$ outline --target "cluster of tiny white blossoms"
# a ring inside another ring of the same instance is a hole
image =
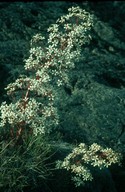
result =
[[[32,47],[30,51],[30,57],[26,60],[25,67],[26,70],[39,70],[39,73],[41,73],[41,78],[43,77],[43,73],[49,74],[50,79],[48,79],[48,81],[51,79],[54,82],[59,86],[60,86],[64,83],[68,83],[68,71],[73,68],[75,67],[75,62],[79,60],[81,52],[81,46],[85,44],[90,42],[91,38],[92,37],[88,34],[93,24],[93,16],[91,15],[87,12],[78,7],[73,7],[68,9],[69,13],[65,16],[63,16],[59,19],[56,22],[56,24],[52,24],[47,30],[48,34],[48,38],[46,43],[45,44],[45,39],[42,35],[38,34],[34,36],[32,42],[32,46],[35,42],[36,45],[40,40],[39,46]]]
[[[48,29],[48,37],[47,42],[44,36],[39,34],[35,35],[31,41],[31,45],[30,54],[29,58],[25,60],[25,64],[24,66],[27,71],[28,75],[24,76],[20,76],[15,82],[8,85],[6,89],[8,94],[12,100],[12,104],[8,104],[5,102],[3,102],[0,108],[1,114],[1,121],[0,125],[5,127],[7,123],[12,127],[18,127],[15,125],[20,123],[19,122],[25,121],[25,125],[28,125],[33,131],[36,135],[39,133],[44,133],[47,131],[47,127],[51,127],[58,124],[58,117],[57,110],[55,104],[56,86],[60,86],[68,82],[68,71],[75,66],[75,62],[79,60],[81,51],[81,46],[89,42],[91,38],[89,32],[93,24],[93,16],[84,10],[79,7],[73,7],[68,10],[69,12],[66,16],[62,16],[61,18],[57,20],[56,24],[51,25]]]
[[[88,165],[95,167],[96,166],[100,168],[101,169],[106,167],[107,168],[111,165],[117,163],[120,165],[121,160],[122,158],[121,154],[114,151],[110,148],[106,148],[106,149],[95,143],[88,147],[86,144],[82,143],[80,143],[78,147],[74,148],[72,152],[63,160],[65,161],[57,161],[57,163],[56,167],[59,169],[65,169],[68,171],[70,171],[73,176],[72,175],[72,180],[74,181],[76,186],[80,186],[80,185],[84,184],[85,181],[92,181],[93,177],[89,169],[88,170]]]

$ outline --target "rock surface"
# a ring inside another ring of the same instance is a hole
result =
[[[82,142],[89,144],[96,142],[101,145],[111,147],[115,149],[119,149],[124,155],[125,151],[125,57],[124,53],[125,49],[125,42],[124,35],[125,29],[124,25],[125,19],[125,15],[122,2],[114,4],[111,1],[109,4],[105,2],[106,6],[112,8],[118,17],[112,18],[110,14],[111,10],[105,10],[103,4],[98,3],[97,7],[89,3],[86,6],[83,2],[79,5],[83,8],[87,6],[89,10],[97,15],[92,33],[92,41],[90,45],[83,48],[81,58],[79,63],[76,63],[76,68],[69,73],[70,81],[70,87],[63,87],[63,89],[58,91],[58,102],[60,118],[60,124],[58,128],[62,141],[75,144]],[[46,30],[51,23],[55,23],[56,19],[67,12],[67,8],[78,3],[71,2],[50,2],[43,2],[25,2],[0,3],[0,25],[1,29],[0,34],[0,77],[1,85],[0,90],[2,94],[0,98],[1,103],[6,98],[4,88],[9,83],[16,79],[21,72],[23,73],[24,60],[28,55],[30,40],[35,33],[42,33],[46,36]],[[112,178],[111,173],[105,170],[100,177],[93,184],[95,188],[86,189],[83,191],[88,192],[116,192]],[[68,179],[63,187],[64,182],[62,180],[67,173],[59,172],[60,178],[56,175],[52,187],[58,182],[57,188],[53,191],[56,192],[72,191],[79,191],[84,189],[74,189],[74,188]],[[61,148],[63,154],[68,153],[63,149]],[[125,192],[121,189],[120,191],[117,189],[118,192]],[[125,174],[119,178],[122,180]],[[125,166],[123,166],[123,171],[125,170]],[[101,9],[106,11],[101,12]],[[106,189],[106,184],[109,186]],[[69,174],[65,177],[68,178]]]

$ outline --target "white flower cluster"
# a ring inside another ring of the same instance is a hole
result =
[[[68,70],[74,68],[75,64],[75,61],[79,60],[81,51],[81,46],[86,43],[90,41],[91,37],[88,32],[89,32],[93,24],[93,16],[84,10],[80,9],[80,7],[73,7],[68,10],[70,12],[65,16],[64,16],[57,20],[56,24],[51,25],[48,29],[48,39],[46,45],[43,46],[44,37],[40,36],[40,34],[34,36],[33,39],[32,44],[33,46],[33,42],[41,42],[39,46],[31,48],[30,53],[30,57],[26,60],[25,67],[26,70],[36,70],[41,69],[52,78],[56,77],[56,82],[58,86],[68,82]]]
[[[4,127],[7,123],[8,124],[12,127],[25,129],[25,126],[29,126],[32,131],[33,129],[34,134],[37,135],[38,133],[43,134],[44,134],[48,131],[49,133],[49,130],[45,130],[48,128],[47,127],[50,129],[50,128],[54,123],[54,125],[58,124],[58,115],[56,116],[57,113],[56,108],[50,105],[51,106],[45,106],[41,103],[39,103],[33,98],[32,98],[25,100],[26,99],[21,99],[16,102],[17,103],[12,103],[8,105],[7,104],[6,102],[3,102],[0,108],[1,112],[1,119],[0,126]],[[55,117],[53,121],[51,121],[51,116]],[[23,123],[23,128],[22,125],[22,121]]]
[[[53,70],[51,67],[51,69],[54,75],[58,77],[58,81],[57,82],[58,86],[68,82],[68,70],[74,68],[75,64],[75,62],[79,60],[81,52],[81,46],[86,43],[90,41],[91,37],[88,33],[90,30],[93,24],[93,16],[84,10],[80,9],[80,7],[73,7],[67,10],[70,12],[65,16],[63,16],[59,19],[57,20],[56,24],[53,25],[48,28],[49,35],[46,54],[48,60],[51,61],[51,65],[53,66]]]
[[[96,143],[94,143],[89,147],[83,143],[80,143],[78,147],[74,148],[72,152],[63,160],[65,161],[57,161],[57,168],[60,169],[65,169],[68,171],[70,171],[73,176],[72,175],[72,180],[74,181],[76,186],[81,186],[79,185],[84,184],[85,181],[91,181],[93,178],[91,173],[89,169],[88,170],[88,165],[90,165],[94,167],[96,166],[100,168],[101,169],[105,167],[107,167],[106,168],[115,163],[116,163],[120,164],[122,157],[120,153],[114,152],[111,148],[107,148],[105,149]]]
[[[55,107],[55,98],[57,86],[61,86],[65,83],[68,83],[68,71],[75,66],[75,61],[79,60],[81,51],[81,46],[90,40],[89,32],[93,23],[93,16],[84,10],[79,7],[73,7],[68,10],[70,12],[65,16],[61,17],[61,19],[57,20],[56,24],[51,25],[48,29],[48,39],[45,44],[45,37],[39,34],[35,35],[32,40],[31,43],[30,55],[28,59],[25,60],[25,68],[28,72],[29,75],[18,78],[14,83],[10,83],[6,88],[8,95],[11,95],[12,103],[8,105],[5,101],[0,107],[1,115],[1,126],[6,126],[7,123],[13,127],[17,127],[18,123],[24,121],[32,129],[35,134],[46,132],[46,127],[50,126],[55,123],[55,126],[58,122],[58,118],[57,111]]]
[[[20,90],[26,89],[30,81],[30,78],[29,77],[25,77],[23,76],[21,77],[14,82],[15,83],[11,83],[4,89],[7,90],[7,94],[10,95],[15,91]]]
[[[11,125],[15,125],[20,122],[24,121],[28,124],[30,124],[31,123],[33,118],[35,117],[33,116],[36,116],[37,111],[39,108],[37,102],[36,103],[35,99],[29,99],[29,101],[22,100],[18,100],[18,102],[9,104],[8,106],[5,101],[4,103],[3,101],[3,103],[0,108],[1,112],[2,112],[1,117],[2,121],[1,119],[1,125],[3,126],[7,123],[9,123]]]

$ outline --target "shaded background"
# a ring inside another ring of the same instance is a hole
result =
[[[76,65],[75,69],[71,71],[69,75],[70,77],[71,89],[64,87],[59,92],[59,105],[60,123],[58,130],[61,142],[67,142],[70,144],[74,144],[82,142],[89,144],[96,142],[101,145],[111,147],[114,149],[119,149],[124,156],[125,152],[125,34],[125,5],[124,1],[120,1],[86,2],[79,2],[81,3],[66,1],[44,1],[42,2],[1,2],[0,5],[0,93],[0,102],[8,99],[4,90],[8,83],[14,81],[21,73],[25,73],[23,66],[24,66],[24,59],[29,56],[30,41],[33,35],[37,33],[41,33],[46,36],[46,31],[50,24],[54,23],[61,16],[67,13],[67,9],[72,6],[78,5],[82,8],[97,16],[92,31],[92,40],[89,46],[83,48],[80,62]],[[121,168],[116,166],[111,168],[109,172],[104,171],[104,173],[106,180],[100,175],[101,181],[95,180],[93,184],[88,186],[84,191],[101,192],[114,192],[112,191],[124,192],[125,186],[125,171],[124,160]],[[67,183],[67,181],[62,181],[66,173],[61,173],[62,177],[58,178],[58,174],[57,172],[49,183],[52,192],[75,191],[83,191],[83,189],[75,189],[72,187],[72,183]],[[56,185],[57,178],[59,185]]]

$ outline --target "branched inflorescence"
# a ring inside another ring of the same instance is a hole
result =
[[[56,94],[57,89],[56,86],[60,86],[64,84],[68,83],[68,71],[75,67],[75,62],[79,60],[82,46],[90,41],[91,37],[89,34],[92,24],[93,16],[84,10],[78,7],[73,7],[68,9],[69,13],[65,16],[63,16],[57,20],[56,24],[51,25],[48,29],[48,39],[46,40],[42,35],[38,34],[34,36],[31,42],[30,56],[25,62],[24,66],[27,71],[28,75],[26,76],[20,76],[15,82],[8,85],[6,89],[8,94],[12,100],[12,103],[8,104],[5,102],[3,102],[0,108],[1,112],[1,121],[0,125],[3,127],[9,125],[10,130],[12,135],[17,134],[21,134],[25,128],[25,130],[31,130],[35,135],[40,134],[44,134],[52,129],[52,127],[58,124],[58,120],[57,107],[55,106]]]
[[[30,54],[29,58],[25,60],[25,69],[28,75],[21,75],[15,82],[8,85],[6,89],[9,96],[12,101],[9,105],[4,101],[0,107],[1,115],[0,127],[4,127],[9,128],[10,134],[12,137],[17,139],[23,136],[23,133],[36,135],[49,133],[59,122],[59,120],[56,103],[57,97],[57,91],[59,87],[69,82],[68,76],[68,72],[75,67],[75,63],[79,61],[82,48],[83,45],[90,42],[91,38],[89,33],[93,24],[93,16],[84,10],[79,7],[73,7],[68,9],[69,13],[65,16],[63,16],[57,20],[56,24],[51,25],[48,29],[48,36],[47,40],[40,34],[35,35],[31,41],[31,45]],[[68,155],[63,162],[58,160],[57,168],[63,168],[71,172],[73,176],[73,180],[76,184],[77,187],[85,182],[83,181],[91,181],[93,178],[91,173],[88,167],[88,165],[101,168],[110,166],[113,163],[119,162],[121,158],[120,154],[115,153],[112,149],[108,148],[105,149],[100,146],[96,144],[93,144],[89,147],[82,143],[76,148],[74,148],[73,152]]]
[[[82,143],[80,143],[78,147],[74,148],[72,152],[63,160],[65,161],[57,161],[57,168],[60,169],[66,169],[66,170],[71,172],[72,176],[72,180],[74,181],[76,186],[84,185],[85,181],[92,181],[93,177],[89,168],[88,167],[88,166],[99,167],[100,169],[104,168],[108,168],[111,165],[116,163],[120,164],[122,156],[121,155],[121,154],[114,151],[110,148],[104,148],[99,145],[95,143],[88,147],[86,144]]]

